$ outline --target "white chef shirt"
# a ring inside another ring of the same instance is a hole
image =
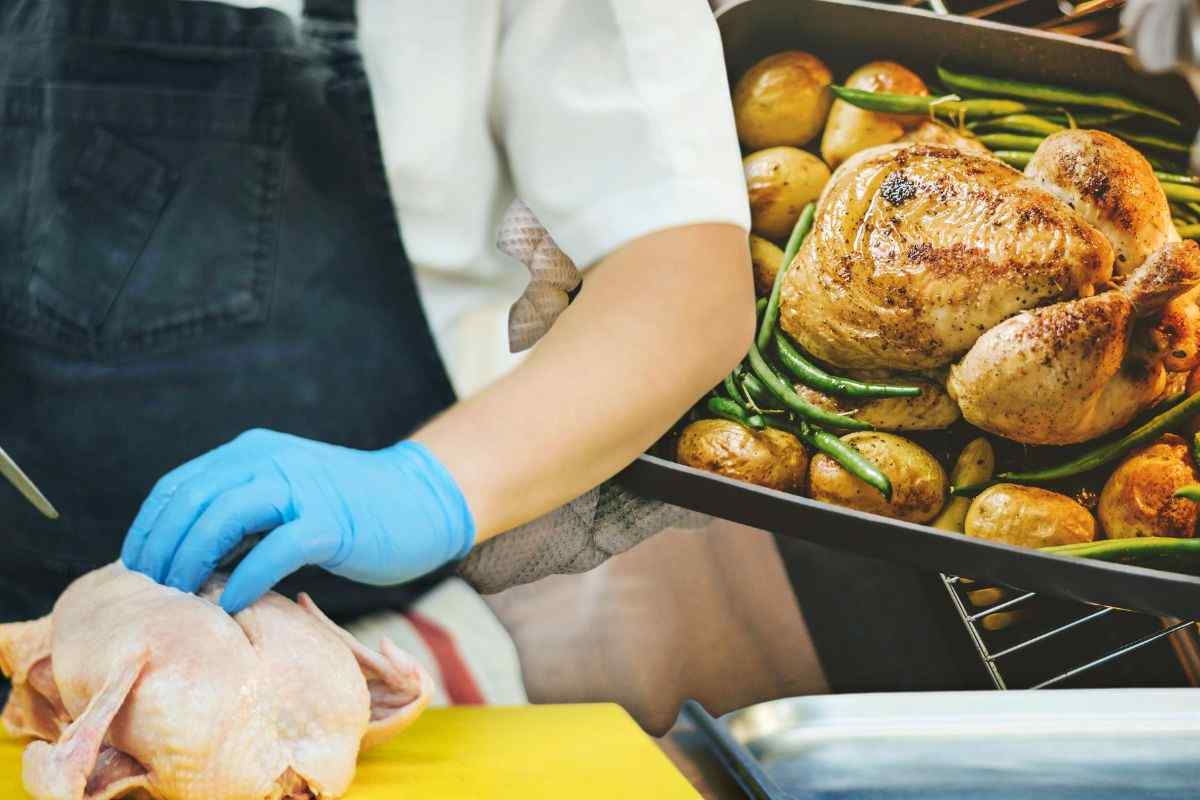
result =
[[[360,44],[373,94],[385,165],[404,240],[439,348],[460,396],[470,394],[510,368],[518,357],[508,354],[507,313],[529,281],[524,267],[495,250],[495,233],[501,216],[515,195],[521,197],[575,264],[586,267],[633,239],[656,230],[703,222],[729,222],[750,230],[749,212],[719,35],[710,9],[704,0],[357,0]],[[225,0],[233,5],[273,7],[299,19],[303,0]]]

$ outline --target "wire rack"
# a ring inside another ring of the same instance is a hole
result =
[[[1030,592],[985,585],[954,576],[942,575],[942,580],[990,679],[997,689],[1039,689],[1080,684],[1086,680],[1111,685],[1177,683],[1180,677],[1193,686],[1200,684],[1200,646],[1196,622],[1150,616],[1109,607],[1054,600]],[[1125,674],[1115,668],[1118,660],[1128,662],[1136,656],[1143,657],[1143,664],[1124,664]],[[1110,673],[1098,680],[1095,674],[1108,666]],[[1161,677],[1165,665],[1174,678]]]

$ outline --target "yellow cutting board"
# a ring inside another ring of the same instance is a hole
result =
[[[462,707],[430,710],[398,738],[363,755],[355,781],[345,800],[485,800],[493,798],[600,800],[651,798],[658,800],[695,800],[700,797],[652,741],[619,706],[607,704],[531,706],[506,708]],[[0,798],[24,798],[20,775],[22,742],[0,737]]]

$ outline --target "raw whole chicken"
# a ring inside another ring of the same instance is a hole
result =
[[[812,356],[840,368],[913,371],[946,366],[967,352],[983,332],[1022,310],[1087,295],[1111,278],[1114,252],[1108,241],[1079,214],[1010,167],[992,158],[943,145],[899,144],[868,149],[847,160],[832,177],[821,197],[815,226],[797,256],[782,289],[781,324]]]
[[[23,753],[23,782],[36,800],[107,800],[127,796],[157,800],[322,800],[343,795],[351,784],[358,752],[396,734],[418,716],[428,702],[431,681],[417,663],[384,639],[381,654],[366,648],[325,617],[305,594],[297,604],[272,592],[233,618],[216,604],[224,579],[215,578],[196,596],[165,587],[116,563],[82,576],[66,589],[47,618],[0,626],[0,669],[13,681],[13,691],[0,719],[11,734],[36,738]]]
[[[1168,377],[1163,362],[1168,353],[1138,342],[1153,338],[1136,336],[1137,319],[1155,314],[1169,299],[1200,284],[1200,247],[1191,241],[1168,244],[1144,261],[1120,287],[1091,297],[1056,304],[1020,314],[985,332],[951,373],[947,388],[957,400],[965,418],[977,427],[1024,443],[1062,445],[1087,441],[1119,428],[1164,394]]]

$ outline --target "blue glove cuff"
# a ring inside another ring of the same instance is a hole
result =
[[[443,514],[449,549],[446,560],[460,560],[466,557],[475,543],[476,528],[473,516],[462,492],[453,476],[431,451],[422,444],[411,440],[406,440],[379,452],[397,460],[402,468],[406,466],[425,482]]]

